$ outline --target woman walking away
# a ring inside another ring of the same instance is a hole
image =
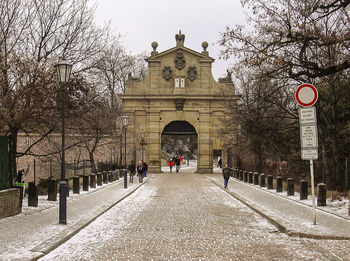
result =
[[[223,168],[222,173],[224,180],[224,186],[226,189],[228,185],[228,181],[230,176],[230,169],[226,163],[224,170]]]

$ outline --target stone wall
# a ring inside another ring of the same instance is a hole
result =
[[[13,189],[1,190],[0,193],[0,218],[2,218],[10,216],[15,215],[21,212],[20,203],[20,190],[16,188],[11,188]]]

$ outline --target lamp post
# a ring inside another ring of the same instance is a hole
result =
[[[144,132],[145,131],[141,130],[141,140],[140,145],[142,146],[141,155],[142,163],[144,160],[144,156],[143,152],[144,150],[143,146],[146,145],[146,144],[144,140]]]
[[[59,209],[59,223],[63,224],[67,224],[67,219],[66,217],[67,213],[66,209],[67,207],[66,201],[67,202],[66,198],[67,190],[67,183],[65,179],[65,86],[68,82],[70,77],[72,66],[64,58],[55,65],[58,80],[62,89],[62,144],[61,171],[60,186]]]
[[[128,117],[127,115],[123,115],[122,118],[122,126],[124,130],[124,134],[125,138],[124,143],[124,189],[128,188],[127,187],[127,169],[126,152],[126,132],[128,124]]]

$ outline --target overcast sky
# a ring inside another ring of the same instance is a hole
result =
[[[154,41],[158,42],[157,52],[161,52],[176,46],[175,35],[180,30],[185,36],[185,46],[198,52],[202,51],[201,43],[206,40],[209,44],[208,50],[210,56],[215,59],[213,66],[213,75],[216,80],[220,77],[226,75],[226,69],[229,63],[228,61],[219,60],[219,46],[217,42],[220,38],[220,32],[224,32],[227,25],[233,27],[237,24],[244,24],[245,19],[245,15],[242,10],[240,0],[209,0],[205,1],[201,0],[97,0],[98,6],[96,12],[96,22],[101,25],[110,20],[113,31],[124,35],[124,45],[131,53],[135,55],[145,51],[149,53],[152,51],[151,43]]]

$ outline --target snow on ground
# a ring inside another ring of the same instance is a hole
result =
[[[350,219],[349,210],[349,199],[343,198],[340,200],[336,200],[332,201],[328,197],[326,206],[317,206],[316,205],[317,209],[325,211],[345,218]],[[278,193],[274,190],[267,190],[267,187],[262,188],[258,186],[252,184],[246,183],[247,185],[255,187],[258,189],[263,189],[281,196],[308,206],[312,206],[312,196],[309,194],[308,199],[304,200],[300,200],[300,193],[296,191],[294,196],[287,196],[287,192]],[[186,163],[182,165],[180,170],[188,170],[192,169],[196,172],[197,164],[196,160],[191,160],[188,167]],[[215,165],[213,167],[213,172],[219,174],[223,170]],[[162,166],[162,172],[170,172],[169,167],[167,166]],[[317,205],[317,197],[315,197],[315,201]],[[174,172],[175,167],[172,171]]]
[[[325,211],[345,218],[350,219],[349,210],[349,199],[343,198],[340,199],[342,200],[337,200],[331,201],[330,197],[327,199],[326,206],[317,206],[317,198],[315,195],[315,202],[317,209]],[[304,204],[308,206],[312,206],[312,196],[310,195],[309,194],[308,199],[304,200],[300,200],[300,193],[296,191],[294,196],[287,196],[287,191],[282,191],[284,192],[277,193],[276,190],[269,190],[265,187],[262,187],[247,183],[246,184],[246,185],[256,187],[254,188],[266,190],[271,193],[274,193],[285,198]],[[213,172],[216,173],[221,173],[221,169],[217,167],[214,167]]]
[[[38,254],[30,251],[32,248],[40,244],[49,237],[58,235],[66,230],[68,230],[75,224],[79,222],[79,220],[93,218],[94,213],[86,214],[84,216],[75,218],[70,217],[68,225],[62,225],[57,223],[59,199],[59,193],[56,201],[48,201],[47,196],[39,196],[38,207],[28,207],[28,199],[24,198],[23,202],[22,213],[17,215],[1,219],[0,220],[0,231],[2,235],[0,239],[0,260],[26,260]],[[112,183],[104,184],[96,189],[89,188],[89,191],[80,191],[80,194],[74,194],[70,192],[67,202],[72,202],[81,199],[89,194],[116,184],[116,182]],[[5,229],[11,223],[11,234],[22,233],[22,236],[13,241],[13,236],[10,240],[11,244],[7,242],[3,242],[3,240],[9,240],[6,236],[6,230],[3,235],[2,229]],[[30,235],[27,230],[31,230],[31,226],[38,226],[42,218],[50,221],[41,226],[34,234]],[[24,224],[23,222],[30,219],[32,216],[37,220],[30,224]],[[19,224],[13,231],[13,224]]]
[[[58,206],[59,202],[59,193],[57,193],[57,201],[48,201],[48,196],[46,195],[39,195],[38,198],[38,207],[29,207],[28,205],[28,201],[27,194],[23,200],[22,212],[18,215],[32,215],[42,211],[48,209]],[[102,186],[96,186],[96,188],[90,188],[89,186],[89,191],[83,191],[81,187],[80,192],[80,194],[73,194],[72,190],[70,190],[69,195],[69,197],[67,197],[67,202],[70,202],[78,199],[89,193],[95,192],[96,190],[104,188],[116,183],[110,183],[106,184],[102,184]],[[0,220],[0,225],[1,223],[1,218]],[[7,217],[10,218],[12,217]]]
[[[115,231],[122,229],[126,229],[132,221],[136,219],[139,215],[148,205],[152,198],[156,193],[155,187],[142,188],[142,193],[139,189],[126,200],[124,200],[112,208],[89,225],[89,229],[82,229],[79,233],[62,245],[39,260],[57,260],[58,257],[62,257],[62,253],[67,259],[65,260],[70,260],[70,256],[80,260],[91,260],[91,254],[99,251],[103,249],[105,244],[103,244],[115,236]],[[134,204],[136,198],[143,197],[144,199],[141,204]],[[91,249],[87,249],[87,246],[91,246]],[[99,245],[95,243],[99,241]]]

